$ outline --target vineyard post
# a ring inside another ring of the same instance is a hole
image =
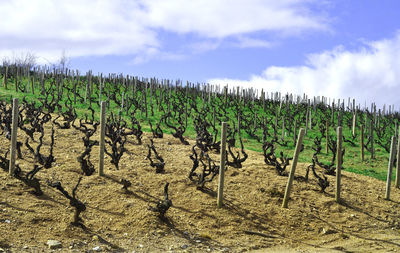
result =
[[[105,139],[105,118],[106,102],[102,100],[101,105],[100,125],[100,139],[99,144],[100,148],[99,153],[99,169],[98,174],[99,176],[103,176],[104,174],[104,159]]]
[[[84,97],[85,95],[84,100],[85,105],[87,101],[88,90],[89,88],[89,81],[88,74],[87,72],[86,79],[85,93]]]
[[[145,83],[144,103],[145,109],[145,114],[147,120],[148,117],[148,109],[147,104],[148,88],[148,84],[149,84],[147,80]],[[175,86],[175,94],[176,92],[176,84]]]
[[[238,135],[241,136],[241,118],[240,111],[238,111],[237,128],[238,126]]]
[[[329,121],[327,118],[326,123],[326,153],[330,152],[329,151]]]
[[[16,148],[18,123],[19,110],[18,109],[18,98],[14,98],[13,100],[12,117],[12,122],[11,141],[10,157],[9,170],[9,175],[13,177],[15,165]]]
[[[308,124],[309,118],[309,107],[307,106],[306,116],[305,129],[305,135],[307,135]]]
[[[101,103],[102,97],[102,81],[105,82],[101,79],[103,79],[102,76],[102,74],[100,74],[99,79],[99,103]]]
[[[285,135],[284,137],[285,129],[285,118],[283,115],[282,120],[282,128],[281,137],[281,141],[285,141],[284,140]]]
[[[29,93],[30,79],[30,71],[28,67],[27,68],[27,81],[26,88],[25,89],[27,93]]]
[[[390,199],[390,191],[392,175],[392,171],[394,158],[394,155],[396,151],[396,137],[394,136],[392,136],[391,143],[390,154],[388,168],[387,180],[386,187],[385,199],[388,200]]]
[[[18,92],[18,84],[19,72],[19,68],[16,64],[16,71],[15,86],[15,91]]]
[[[355,136],[355,132],[356,122],[356,114],[354,111],[353,115],[352,128],[352,136]]]
[[[221,137],[221,149],[220,154],[221,152],[220,161],[219,178],[218,185],[217,204],[218,207],[222,207],[223,203],[223,197],[224,177],[225,168],[226,152],[226,140],[227,124],[226,122],[222,122]]]
[[[262,89],[262,96],[263,110],[265,113],[265,93]]]
[[[188,121],[188,102],[186,97],[185,108],[185,126],[187,129]],[[215,126],[215,107],[214,109],[214,128]]]
[[[374,125],[372,120],[370,120],[370,134],[371,150],[371,159],[374,159],[375,158],[374,151],[374,135],[373,131]]]
[[[274,138],[276,138],[278,125],[278,108],[275,115],[275,123],[274,127],[275,125],[274,130]]]
[[[6,68],[4,78],[4,88],[7,89],[7,83],[8,79],[7,81],[8,75],[8,65],[6,65]]]
[[[294,125],[293,136],[293,142],[295,145],[296,141],[297,135],[296,137],[297,129],[298,122],[296,118]]]
[[[255,132],[257,128],[257,111],[255,111],[253,125]]]
[[[337,129],[337,150],[336,161],[337,159],[336,166],[336,184],[335,199],[338,204],[340,201],[341,180],[341,175],[342,157],[342,128],[340,125]]]
[[[224,103],[226,108],[227,104],[227,95],[228,87],[225,87],[224,91],[225,97],[225,102]]]
[[[398,137],[397,142],[398,140],[397,147],[397,151],[396,168],[396,176],[395,187],[398,188],[400,187],[400,128],[398,132]]]
[[[362,140],[360,140],[361,144],[361,158],[363,162],[364,160],[364,127],[365,126],[361,125],[361,135],[360,139]]]
[[[282,205],[282,208],[288,208],[288,203],[290,195],[290,193],[294,177],[296,167],[298,159],[302,144],[303,138],[305,133],[305,129],[304,128],[300,128],[299,135],[298,137],[296,146],[290,172],[288,180],[286,187],[285,193]]]

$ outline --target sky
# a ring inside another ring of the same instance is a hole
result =
[[[324,96],[332,98],[356,98],[359,104],[375,102],[379,105],[392,104],[400,110],[400,1],[395,0],[190,0],[27,0],[0,0],[0,59],[12,59],[28,52],[36,55],[38,64],[55,64],[64,54],[69,60],[69,67],[85,72],[90,69],[95,73],[120,73],[143,77],[156,77],[160,79],[167,79],[234,86],[252,87],[269,92],[279,91],[283,93],[306,94],[310,96]]]

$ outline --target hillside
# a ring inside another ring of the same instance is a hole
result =
[[[342,205],[334,202],[334,177],[328,176],[330,185],[323,194],[312,176],[308,182],[303,181],[307,164],[299,164],[288,209],[281,209],[282,197],[288,176],[278,176],[274,168],[265,165],[262,153],[247,150],[249,157],[240,169],[228,168],[226,172],[224,208],[216,208],[217,178],[206,184],[206,190],[200,192],[187,176],[193,164],[189,157],[194,140],[190,140],[190,145],[185,146],[168,134],[161,139],[154,139],[154,145],[165,161],[165,174],[156,174],[146,156],[149,133],[144,134],[142,145],[137,145],[134,137],[128,137],[127,151],[121,158],[119,171],[110,164],[109,157],[105,159],[105,176],[84,176],[77,190],[77,198],[86,204],[86,210],[80,214],[85,227],[71,225],[73,210],[68,201],[60,192],[46,185],[47,180],[58,180],[69,193],[82,175],[76,158],[83,150],[82,133],[74,129],[55,129],[54,155],[56,160],[51,168],[39,171],[36,176],[40,180],[44,194],[38,197],[31,193],[31,189],[17,179],[9,177],[5,171],[0,171],[0,252],[29,252],[47,250],[47,240],[56,240],[62,243],[61,252],[103,251],[128,252],[178,252],[182,251],[193,252],[237,252],[253,250],[259,252],[293,251],[312,252],[318,251],[349,252],[385,252],[398,250],[400,246],[399,220],[400,190],[392,188],[391,201],[384,200],[385,183],[376,179],[344,171],[342,178]],[[163,221],[155,213],[149,210],[149,206],[155,207],[157,201],[163,198],[163,187],[169,181],[169,196],[173,205],[167,212]],[[25,173],[33,168],[34,161],[32,156],[24,147],[23,158],[16,161]],[[47,122],[43,152],[47,154],[50,141],[50,126]],[[0,135],[0,149],[3,154],[9,147],[9,141]],[[98,146],[94,146],[91,159],[96,168],[98,163]],[[121,189],[120,179],[128,179],[132,184],[127,191]],[[25,136],[20,130],[18,140],[25,141]],[[92,139],[99,138],[97,130]]]

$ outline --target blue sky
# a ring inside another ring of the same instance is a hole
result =
[[[2,19],[0,26],[0,57],[11,59],[24,51],[36,54],[38,63],[45,64],[57,62],[63,51],[70,59],[70,67],[84,71],[121,73],[140,76],[187,80],[194,82],[206,82],[224,85],[262,88],[268,91],[292,92],[297,94],[322,95],[334,98],[354,97],[364,106],[364,101],[393,104],[399,109],[400,101],[400,1],[394,0],[204,0],[138,0],[134,1],[120,0],[79,0],[61,1],[39,0],[0,0],[0,11]]]

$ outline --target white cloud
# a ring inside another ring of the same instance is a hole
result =
[[[346,51],[344,47],[338,47],[330,51],[309,55],[306,62],[303,66],[285,67],[272,66],[267,68],[262,74],[250,76],[249,80],[219,79],[215,79],[209,80],[209,83],[234,86],[253,87],[270,92],[279,91],[283,93],[291,93],[301,95],[305,93],[312,96],[324,96],[334,98],[355,98],[364,106],[364,100],[371,102],[375,102],[380,105],[387,104],[395,104],[400,105],[400,99],[399,95],[400,87],[400,32],[398,32],[394,38],[371,42],[366,42],[362,47],[355,51]]]
[[[239,38],[238,36],[238,41],[236,44],[237,47],[242,48],[255,48],[253,47],[262,48],[270,48],[275,44],[261,39],[255,39],[253,38],[240,36]]]
[[[287,32],[285,31],[300,32],[306,30],[314,29],[318,30],[327,29],[326,20],[307,9],[309,4],[319,2],[308,0],[249,0],[245,1],[241,0],[203,0],[199,1],[175,0],[170,1],[158,0],[142,0],[143,4],[148,11],[148,17],[150,24],[156,27],[161,27],[166,30],[181,33],[196,33],[202,36],[210,38],[219,38],[260,31],[270,31]]]
[[[1,17],[0,34],[0,57],[11,56],[13,52],[31,52],[42,58],[38,60],[42,63],[57,60],[64,49],[70,57],[85,56],[118,55],[134,55],[138,58],[148,59],[148,52],[154,50],[159,53],[174,54],[167,52],[163,49],[164,42],[157,33],[162,30],[170,33],[189,34],[196,34],[197,42],[213,40],[218,41],[225,38],[245,38],[239,46],[268,46],[265,42],[253,40],[241,36],[257,32],[270,32],[295,33],[312,30],[327,30],[327,21],[310,10],[311,5],[319,4],[317,0],[250,0],[246,1],[238,0],[196,0],[192,1],[182,0],[138,0],[134,1],[118,0],[62,0],[58,1],[46,0],[6,0],[0,2]]]

